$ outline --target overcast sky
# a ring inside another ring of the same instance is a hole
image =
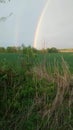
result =
[[[41,25],[37,28],[38,32],[37,30],[37,35],[35,39],[36,40],[35,42],[35,46],[38,48],[50,47],[65,48],[73,48],[73,0],[49,0],[47,3],[47,4],[43,17],[41,17],[40,24]]]
[[[45,4],[45,1],[47,0],[11,0],[11,2],[8,2],[5,4],[0,3],[0,46],[4,46],[17,45],[20,43],[21,44],[23,43],[27,45],[31,45],[32,44],[34,39],[34,35],[36,28],[39,17],[39,16],[41,13]],[[8,16],[8,18],[6,21],[5,17]]]
[[[0,3],[0,46],[11,46],[18,45],[23,43],[26,45],[32,45],[34,40],[35,31],[37,30],[37,23],[39,23],[39,19],[44,9],[46,2],[48,2],[47,5],[48,5],[42,18],[37,37],[36,38],[36,47],[39,48],[43,48],[44,46],[44,42],[46,43],[45,47],[49,47],[66,48],[73,48],[73,0],[20,0],[11,0],[11,2],[8,2],[5,4]],[[7,20],[6,18],[7,15]]]

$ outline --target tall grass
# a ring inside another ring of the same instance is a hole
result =
[[[21,64],[22,70],[21,72],[18,72],[10,68],[0,69],[0,96],[1,100],[0,123],[0,129],[7,130],[67,130],[72,130],[73,128],[73,98],[72,100],[73,94],[73,79],[72,75],[69,70],[67,63],[65,62],[63,58],[62,58],[60,66],[62,67],[60,68],[58,63],[55,59],[54,62],[53,68],[54,66],[54,71],[50,71],[52,70],[52,66],[49,64],[46,68],[46,61],[44,56],[44,61],[42,65],[40,64],[33,66],[30,60],[24,62],[24,60]]]

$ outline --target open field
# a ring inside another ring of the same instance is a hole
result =
[[[59,49],[60,52],[73,52],[73,48],[69,49]]]
[[[29,63],[31,67],[31,63],[33,66],[39,65],[43,65],[44,63],[44,61],[47,66],[51,64],[52,70],[53,68],[53,64],[54,66],[55,62],[59,64],[61,64],[61,60],[63,57],[66,62],[68,66],[71,73],[73,73],[73,53],[55,53],[49,54],[51,53],[45,54],[39,54],[27,55],[23,54],[9,53],[1,53],[0,56],[0,66],[2,66],[3,68],[3,64],[5,68],[6,67],[13,68],[19,71],[20,70],[22,69],[22,64],[27,63],[25,62],[29,62]]]
[[[73,53],[44,53],[28,54],[6,53],[0,53],[0,104],[0,129],[3,130],[72,130],[73,128]]]

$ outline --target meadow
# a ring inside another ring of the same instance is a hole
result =
[[[0,102],[0,129],[7,130],[72,130],[73,128],[73,53],[44,53],[32,53],[32,52],[27,54],[23,53],[0,53],[0,97],[1,101]]]
[[[64,53],[64,52],[62,53],[47,53],[43,54],[45,53],[39,54],[38,53],[36,54],[32,53],[34,54],[25,54],[19,53],[21,54],[15,53],[0,53],[0,67],[4,67],[3,66],[7,68],[8,67],[15,69],[18,71],[22,69],[21,64],[23,64],[23,62],[28,62],[28,64],[32,64],[33,66],[46,64],[47,66],[50,65],[51,65],[52,69],[54,69],[53,65],[56,63],[54,62],[56,62],[61,65],[62,59],[63,57],[68,66],[71,73],[73,73],[73,52],[69,53],[71,52]],[[47,63],[44,63],[45,62]]]

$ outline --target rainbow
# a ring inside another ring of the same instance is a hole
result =
[[[39,35],[40,27],[42,23],[43,18],[48,7],[48,5],[50,1],[51,0],[47,0],[46,4],[39,19],[36,29],[34,38],[33,47],[36,48],[37,48],[37,40]]]

